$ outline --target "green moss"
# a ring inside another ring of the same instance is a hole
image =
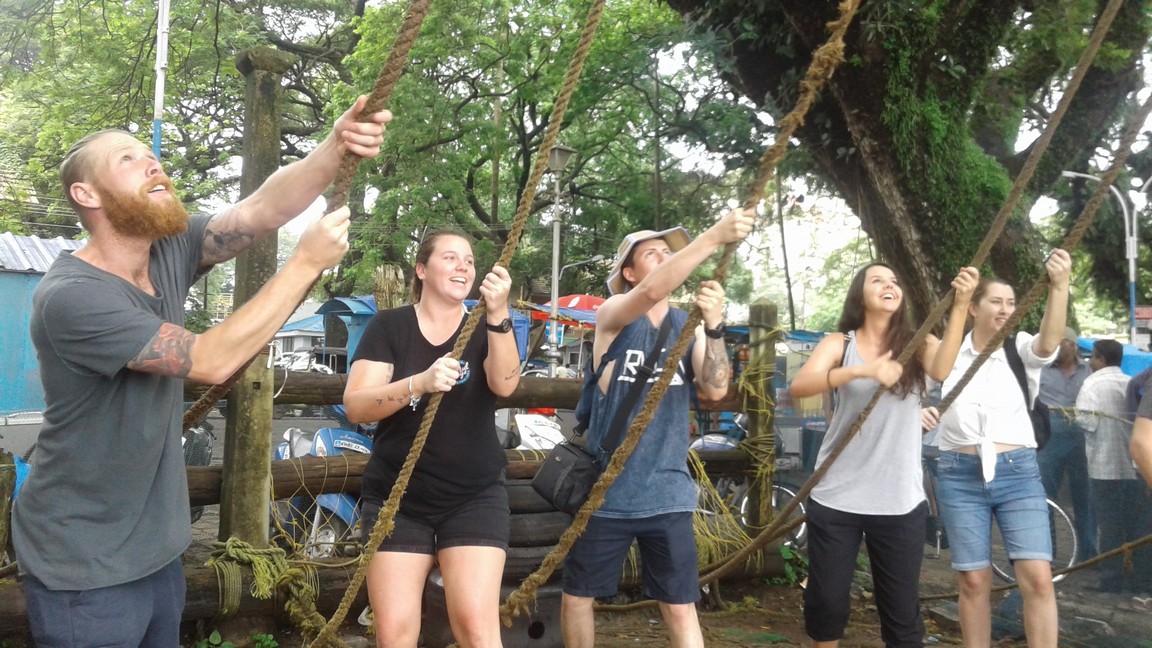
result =
[[[940,268],[957,268],[967,264],[1011,188],[1011,182],[1004,168],[975,144],[967,119],[971,98],[971,93],[955,92],[954,84],[946,83],[956,78],[947,61],[936,62],[929,70],[921,69],[919,62],[922,52],[932,47],[939,27],[940,12],[934,3],[928,10],[907,14],[900,29],[891,31],[885,45],[888,56],[885,106],[882,119],[892,134],[894,153],[903,174],[902,181],[908,189],[904,194],[922,203],[932,218],[933,226],[926,229],[926,249],[938,259]]]

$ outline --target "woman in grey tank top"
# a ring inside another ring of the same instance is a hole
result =
[[[918,585],[927,507],[923,491],[920,458],[920,400],[926,389],[926,376],[941,381],[950,373],[962,340],[966,308],[979,278],[976,268],[963,268],[953,281],[955,302],[942,340],[930,335],[906,367],[894,360],[914,337],[898,280],[890,266],[875,262],[856,273],[846,296],[837,333],[825,336],[793,380],[790,394],[800,398],[834,391],[838,400],[816,463],[821,466],[841,437],[846,434],[878,388],[886,388],[868,419],[811,493],[808,508],[810,574],[804,596],[805,626],[814,647],[837,646],[849,617],[851,581],[862,538],[867,543],[883,640],[888,647],[923,646],[923,626],[918,603]]]

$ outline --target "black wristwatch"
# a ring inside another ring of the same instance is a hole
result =
[[[507,333],[512,331],[513,325],[511,318],[505,318],[498,324],[485,323],[489,332],[498,333]]]
[[[722,339],[726,332],[726,325],[722,322],[714,329],[710,329],[705,324],[704,331],[705,335],[709,338],[716,339]]]

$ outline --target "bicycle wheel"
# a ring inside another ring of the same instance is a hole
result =
[[[780,483],[772,483],[772,507],[774,516],[780,513],[795,499],[798,488],[790,484]],[[803,549],[806,544],[806,522],[802,522],[786,534],[784,538],[784,544],[796,550]],[[793,511],[789,519],[807,515],[804,501],[799,501],[797,506]],[[747,497],[741,502],[741,518],[743,518],[744,509],[747,505]]]
[[[1050,499],[1047,501],[1053,550],[1053,560],[1051,564],[1053,572],[1070,566],[1075,563],[1078,547],[1078,539],[1071,519],[1063,509]],[[992,565],[994,573],[1004,581],[1015,582],[1015,575],[1000,533],[998,525],[993,524],[992,535]],[[1064,575],[1053,576],[1053,582],[1058,582],[1063,579]]]

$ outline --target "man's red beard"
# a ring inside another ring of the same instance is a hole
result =
[[[159,201],[149,198],[148,190],[155,187],[155,183],[147,183],[135,194],[124,192],[119,193],[108,191],[103,194],[103,205],[104,211],[112,227],[121,234],[134,237],[143,237],[154,241],[186,231],[189,218],[187,211],[177,197],[171,184],[164,181],[170,201]]]

